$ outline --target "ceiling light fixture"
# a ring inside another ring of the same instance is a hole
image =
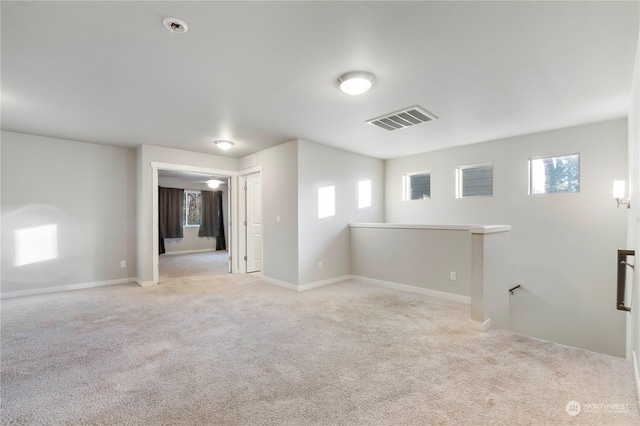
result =
[[[352,72],[349,72],[342,75],[338,78],[337,83],[338,87],[344,92],[350,95],[359,95],[365,93],[371,88],[374,81],[375,81],[375,77],[372,73],[363,71],[356,71]]]
[[[182,33],[186,32],[188,28],[187,24],[183,21],[179,19],[175,18],[165,18],[163,21],[164,26],[172,33]]]
[[[208,180],[207,183],[208,187],[212,188],[213,189],[217,189],[220,185],[222,182],[218,180],[214,179],[210,179],[212,180]]]
[[[218,140],[214,142],[219,148],[225,151],[230,149],[234,144],[233,142],[225,140]]]

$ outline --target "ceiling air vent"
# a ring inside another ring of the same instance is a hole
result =
[[[396,112],[365,121],[366,123],[371,124],[390,131],[404,128],[431,121],[437,119],[437,117],[418,106],[414,106]]]
[[[256,160],[255,155],[251,155],[247,157],[244,157],[243,160],[243,167],[246,168],[253,166],[256,164]]]

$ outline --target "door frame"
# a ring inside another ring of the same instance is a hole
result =
[[[247,215],[247,199],[246,182],[248,176],[258,174],[261,182],[263,177],[262,172],[262,166],[255,166],[243,170],[233,177],[234,183],[233,187],[238,189],[232,193],[235,198],[232,203],[236,208],[233,222],[238,225],[231,231],[234,232],[235,249],[233,254],[232,271],[234,273],[247,274],[247,262],[245,258],[247,251],[247,230],[245,222]],[[262,245],[259,250],[264,254],[264,232],[263,230]],[[259,272],[261,277],[264,269],[264,256],[262,256],[262,267]],[[263,185],[260,185],[260,198],[263,199],[263,189]],[[264,216],[261,220],[264,222]]]
[[[152,174],[152,264],[153,285],[157,285],[159,281],[159,245],[158,192],[159,170],[166,170],[181,171],[205,173],[213,175],[222,175],[228,177],[228,192],[229,208],[228,225],[231,231],[227,241],[231,268],[230,273],[242,273],[237,266],[238,266],[240,244],[238,244],[238,223],[242,223],[237,220],[240,201],[236,190],[238,181],[238,177],[258,172],[262,173],[262,166],[252,167],[241,172],[237,171],[158,162],[151,162]],[[246,272],[246,262],[245,267]]]

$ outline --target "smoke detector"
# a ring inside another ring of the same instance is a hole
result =
[[[183,21],[179,19],[175,18],[167,18],[163,20],[164,26],[172,33],[182,33],[186,32],[188,28],[187,24]]]

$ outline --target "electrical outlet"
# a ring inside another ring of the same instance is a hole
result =
[[[126,268],[126,261],[122,260],[120,264],[121,268]]]
[[[279,223],[280,223],[280,217],[278,214],[276,217],[276,222]]]
[[[450,280],[452,281],[456,281],[457,279],[457,273],[455,272],[450,272]]]
[[[318,265],[318,269],[321,270],[323,269],[323,265],[322,262],[319,262]]]

